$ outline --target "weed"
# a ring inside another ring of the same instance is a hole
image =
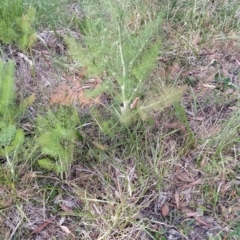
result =
[[[190,148],[192,148],[194,146],[195,142],[195,138],[193,133],[190,127],[186,114],[184,109],[180,104],[176,103],[174,104],[175,112],[175,113],[177,117],[184,126],[186,135],[187,135],[186,138],[184,145],[184,148],[180,154],[182,154]]]
[[[148,17],[141,14],[141,1],[135,1],[130,4],[125,0],[120,3],[116,2],[101,1],[98,5],[93,0],[85,6],[86,10],[86,14],[83,20],[79,20],[79,27],[83,34],[82,44],[77,43],[74,39],[67,37],[65,39],[68,45],[69,53],[79,66],[85,69],[85,78],[97,77],[102,80],[101,84],[93,90],[85,91],[86,96],[90,98],[94,98],[104,93],[111,96],[111,104],[105,106],[111,117],[109,121],[105,121],[98,116],[105,116],[102,112],[98,113],[94,110],[94,116],[98,123],[101,129],[106,128],[112,129],[110,121],[114,119],[113,127],[117,120],[122,123],[127,124],[138,118],[145,119],[149,118],[149,114],[157,109],[163,109],[179,99],[183,92],[183,89],[169,88],[161,89],[161,94],[155,95],[153,99],[150,93],[143,92],[146,86],[149,75],[156,66],[157,57],[159,53],[161,45],[161,37],[160,37],[162,18],[162,12],[149,13]],[[135,9],[135,13],[132,13],[132,9]]]
[[[54,0],[50,1],[46,0],[33,1],[29,0],[24,0],[25,6],[31,6],[35,8],[36,10],[34,25],[35,28],[40,29],[46,28],[49,29],[54,29],[54,30],[59,28],[59,26],[63,27],[64,26],[68,27],[70,23],[69,22],[70,14],[71,14],[70,10],[70,6],[73,5],[72,1],[68,0]]]
[[[45,116],[39,116],[37,120],[37,130],[39,135],[36,141],[39,147],[41,148],[41,152],[44,157],[39,159],[38,163],[42,168],[53,171],[60,175],[62,179],[67,178],[69,173],[70,166],[74,160],[74,154],[75,142],[78,136],[76,132],[75,128],[79,120],[77,113],[74,109],[60,107],[56,112],[49,110]]]
[[[0,155],[6,159],[8,167],[9,167],[13,176],[15,176],[14,168],[15,170],[14,158],[16,158],[18,151],[22,145],[24,141],[24,134],[23,130],[19,128],[18,123],[18,118],[25,110],[29,105],[31,105],[34,100],[34,95],[31,96],[23,101],[21,104],[17,106],[15,100],[16,92],[15,94],[14,75],[14,71],[15,67],[13,62],[5,63],[1,61],[0,64],[0,73],[1,71],[0,80]]]
[[[36,34],[32,26],[34,19],[35,13],[35,9],[31,7],[26,11],[24,8],[24,4],[23,0],[9,1],[5,0],[1,2],[0,13],[0,31],[1,29],[0,37],[0,41],[5,44],[9,44],[12,43],[16,44],[19,48],[23,50],[28,48],[34,44],[36,38]]]

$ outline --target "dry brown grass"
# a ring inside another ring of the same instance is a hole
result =
[[[86,90],[94,89],[100,86],[101,82],[102,81],[98,78],[93,78],[83,81],[84,80],[76,75],[74,76],[68,76],[66,77],[67,81],[63,83],[60,84],[54,91],[50,98],[50,104],[52,105],[56,104],[65,105],[78,105],[82,107],[88,107],[95,104],[99,104],[100,102],[99,97],[93,98],[95,99],[86,97],[85,93],[85,89]]]

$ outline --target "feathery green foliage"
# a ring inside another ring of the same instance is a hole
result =
[[[0,86],[0,100],[1,98],[0,105],[0,116],[2,117],[8,115],[12,116],[15,112],[14,108],[15,108],[14,102],[15,98],[15,94],[14,87],[15,89],[14,82],[14,64],[13,62],[9,62],[8,64],[3,63],[5,62],[0,61],[0,75],[1,79]]]
[[[31,105],[35,99],[35,98],[34,94],[30,95],[31,96],[25,99],[18,105],[16,105],[15,99],[16,95],[15,90],[15,82],[14,78],[15,70],[14,62],[10,61],[7,63],[2,62],[4,61],[0,61],[0,117],[8,122],[15,121],[17,117],[25,111],[27,107]]]
[[[175,114],[178,119],[184,127],[186,131],[185,142],[184,147],[180,153],[180,155],[185,153],[188,149],[193,147],[195,143],[195,137],[190,127],[189,122],[187,118],[186,113],[183,106],[178,103],[174,103]]]
[[[34,42],[36,38],[36,34],[32,26],[34,19],[35,13],[35,9],[31,7],[26,10],[24,8],[24,4],[23,0],[2,0],[0,8],[0,41],[5,44],[15,43],[21,50],[23,50],[31,46]]]
[[[77,134],[75,128],[79,120],[77,112],[74,109],[61,107],[55,111],[49,110],[46,116],[39,116],[37,120],[37,129],[39,133],[39,137],[37,139],[37,144],[41,149],[41,153],[45,156],[38,160],[38,164],[45,169],[54,171],[58,174],[60,174],[61,178],[67,177],[71,164],[74,160],[74,156],[75,142],[77,138]]]
[[[160,51],[161,45],[161,33],[162,12],[153,11],[151,16],[142,14],[144,10],[141,0],[135,0],[130,3],[127,1],[102,1],[98,2],[94,1],[83,2],[82,4],[86,14],[82,20],[79,20],[79,26],[83,34],[82,42],[81,44],[70,38],[66,37],[70,56],[77,61],[80,67],[86,67],[86,77],[98,77],[103,80],[101,86],[94,90],[89,90],[87,96],[92,97],[104,93],[111,95],[112,101],[111,106],[106,106],[112,117],[123,123],[130,123],[135,118],[139,118],[139,112],[142,113],[144,108],[148,108],[148,114],[156,110],[156,106],[163,101],[170,100],[167,104],[162,104],[166,106],[179,99],[179,90],[175,95],[175,89],[169,92],[170,88],[161,90],[166,93],[158,96],[153,101],[150,97],[152,92],[146,93],[144,89],[145,85],[150,74],[156,66],[157,62],[157,57]],[[131,107],[131,105],[137,98],[144,98],[149,100],[141,105],[140,100],[136,107]],[[162,99],[162,96],[168,94],[171,98]]]
[[[14,72],[14,64],[11,60],[8,64],[0,61],[0,156],[4,156],[7,160],[7,163],[10,168],[14,177],[14,170],[13,155],[15,155],[24,142],[24,133],[22,129],[18,128],[17,123],[18,125],[18,116],[25,111],[25,110],[34,100],[34,95],[31,96],[23,101],[23,103],[18,106],[15,101],[15,95]]]
[[[14,68],[14,63],[10,61],[7,65],[0,60],[0,155],[4,156],[15,150],[19,146],[23,143],[24,139],[24,135],[22,130],[17,128],[15,120],[16,115],[18,110],[15,103]]]

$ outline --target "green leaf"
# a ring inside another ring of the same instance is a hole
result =
[[[60,142],[61,140],[62,139],[58,139],[53,133],[49,132],[41,135],[37,140],[37,142],[41,148],[41,152],[44,154],[46,154],[56,158],[60,155],[62,155],[63,148]]]
[[[35,100],[35,94],[31,94],[30,96],[22,101],[19,106],[18,114],[22,114],[28,107],[32,105]]]
[[[157,59],[158,53],[159,55],[159,50],[161,45],[161,41],[160,40],[153,43],[145,50],[143,50],[143,53],[142,53],[138,62],[135,67],[131,71],[134,76],[140,81],[141,81],[147,78],[156,65]]]
[[[41,159],[40,159],[37,161],[40,167],[45,169],[48,170],[53,171],[57,173],[59,173],[63,171],[62,167],[58,165],[57,165],[51,160],[47,158],[43,158]]]
[[[15,90],[14,81],[14,74],[15,72],[14,63],[15,62],[11,61],[7,64],[6,64],[1,61],[0,62],[0,71],[1,69],[0,78],[0,115],[6,115],[7,112],[8,116],[13,106],[10,106],[14,103],[15,97],[15,93],[14,88]]]
[[[173,88],[165,88],[161,91],[163,92],[158,93],[158,96],[151,96],[148,98],[144,99],[144,101],[142,102],[137,110],[142,120],[146,120],[150,118],[148,117],[151,117],[150,112],[158,111],[162,111],[165,108],[170,106],[181,99],[186,90],[186,88],[185,87],[181,87],[177,88],[171,87]]]
[[[38,116],[37,123],[37,129],[39,133],[39,137],[37,139],[37,144],[40,149],[42,154],[46,155],[46,159],[40,161],[39,164],[49,170],[55,171],[63,177],[63,172],[67,173],[72,162],[74,158],[73,157],[75,145],[75,142],[78,136],[82,137],[79,133],[78,135],[75,128],[79,120],[78,114],[76,110],[70,107],[60,107],[54,111],[50,110],[47,112],[46,116]]]
[[[0,150],[0,155],[6,156],[4,155],[9,154],[10,154],[10,153],[19,149],[19,147],[21,147],[24,142],[24,134],[23,130],[19,129],[16,132],[16,134],[12,142],[8,145],[1,149]]]
[[[16,131],[17,130],[15,125],[7,124],[8,123],[3,123],[3,126],[1,127],[0,134],[0,147],[5,147],[10,144],[14,137],[15,137]]]

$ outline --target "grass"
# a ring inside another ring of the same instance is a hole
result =
[[[42,30],[47,30],[45,29],[52,30],[56,30],[61,26],[62,29],[68,28],[71,23],[70,13],[72,10],[72,6],[76,5],[75,1],[65,0],[56,1],[58,0],[48,1],[43,0],[39,1],[36,1],[24,0],[24,5],[27,6],[31,6],[35,8],[36,12],[35,27],[41,31]]]
[[[24,14],[30,6],[35,9],[34,21],[30,25],[38,38],[22,52],[16,39],[10,43],[1,41],[1,60],[9,58],[16,63],[15,86],[13,86],[13,77],[9,75],[9,93],[1,100],[1,104],[10,100],[12,111],[0,111],[0,124],[10,125],[3,118],[11,113],[12,123],[17,131],[24,132],[24,142],[10,151],[6,139],[14,140],[14,133],[0,132],[4,143],[0,147],[0,239],[7,239],[155,239],[212,239],[216,240],[239,239],[239,197],[240,193],[239,184],[239,76],[239,40],[240,8],[237,0],[223,0],[207,2],[203,0],[154,1],[148,0],[116,1],[75,1],[71,0],[51,1],[25,1],[21,10]],[[151,34],[143,54],[138,49],[146,39],[146,32]],[[121,121],[122,109],[127,109],[128,121]],[[160,13],[161,19],[156,25],[154,21]],[[141,113],[142,106],[154,106],[149,108]],[[107,29],[108,35],[104,34],[101,28]],[[4,74],[0,74],[0,80],[4,80]],[[126,92],[122,86],[129,86]],[[136,84],[141,87],[135,91]],[[134,59],[133,67],[129,66]]]

